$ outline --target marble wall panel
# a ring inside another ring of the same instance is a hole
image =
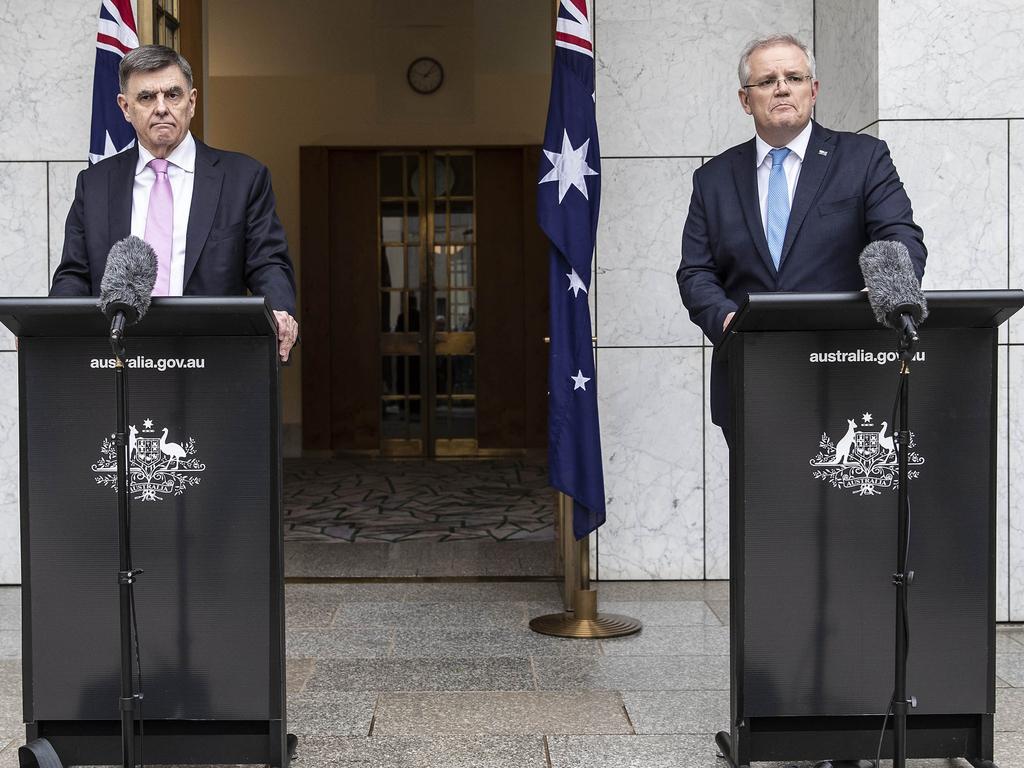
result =
[[[29,3],[7,4],[8,10],[0,16],[0,74],[0,103],[6,106],[0,123],[0,160],[40,160],[86,158],[88,151],[98,3],[78,0],[36,0]]]
[[[998,352],[998,385],[996,510],[996,621],[1009,621],[1009,509],[1010,489],[1009,466],[1009,382],[1008,369],[1009,349],[1007,345],[1000,345]]]
[[[87,167],[87,163],[52,162],[48,164],[49,190],[49,244],[48,277],[52,277],[54,271],[60,260],[63,246],[65,222],[72,202],[78,173]]]
[[[600,380],[599,396],[608,520],[599,531],[599,576],[602,580],[703,579],[704,572],[702,436],[703,398],[702,350],[698,348],[614,348],[597,350]]]
[[[824,125],[836,130],[859,131],[877,120],[879,79],[878,60],[878,2],[850,2],[846,0],[814,0],[815,36],[814,44],[818,78],[821,84],[815,108],[815,118]]]
[[[1009,433],[1008,448],[1009,504],[1008,514],[1009,522],[1007,554],[1009,570],[1008,578],[1009,606],[1009,621],[1024,621],[1024,470],[1024,399],[1024,346],[1010,345],[1009,350],[1008,368],[1009,380]]]
[[[19,495],[20,476],[18,401],[17,352],[0,350],[0,584],[16,584],[21,582],[20,555],[20,518]]]
[[[692,189],[692,173],[700,164],[700,158],[692,159],[640,159],[608,160],[603,163],[602,202],[597,246],[598,296],[600,311],[597,325],[599,342],[602,346],[660,346],[701,345],[702,335],[698,327],[692,324],[680,300],[675,274],[679,261],[681,234]]]
[[[1024,117],[1024,99],[1014,97],[1024,76],[1024,59],[1020,56],[1024,42],[1024,15],[1019,0],[987,0],[969,3],[962,0],[879,0],[879,117],[905,119]]]
[[[4,233],[0,239],[0,294],[7,296],[41,296],[46,294],[48,285],[47,264],[47,175],[45,163],[25,162],[0,162],[0,232]],[[14,349],[14,339],[4,327],[0,332],[0,349]]]
[[[696,0],[684,3],[661,3],[650,0],[597,0],[595,12],[596,27],[597,111],[603,155],[611,157],[714,155],[753,136],[753,125],[738,103],[736,70],[740,51],[748,40],[776,29],[787,30],[809,41],[812,33],[813,0],[762,0],[756,4],[727,0]]]
[[[728,579],[730,555],[729,544],[729,450],[720,427],[712,424],[710,409],[710,378],[712,351],[711,347],[705,347],[704,354],[705,390],[704,403],[704,499],[705,521],[705,579]]]
[[[1001,121],[949,121],[895,122],[883,121],[879,127],[879,136],[888,142],[893,159],[913,204],[915,220],[923,229],[929,253],[924,282],[925,289],[978,289],[1007,287],[1007,156],[1006,123]]]
[[[1010,120],[1007,126],[1009,150],[1008,186],[1009,190],[1009,288],[1024,289],[1024,120]],[[1016,343],[1024,343],[1024,318],[1018,313],[1009,320],[1009,341]]]

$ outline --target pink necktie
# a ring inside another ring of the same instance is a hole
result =
[[[167,172],[168,160],[155,158],[148,163],[156,176],[150,195],[144,239],[152,246],[158,257],[156,282],[153,292],[154,296],[165,296],[169,294],[171,257],[173,248],[173,196]]]

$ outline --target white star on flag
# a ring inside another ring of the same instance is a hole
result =
[[[580,389],[586,390],[586,383],[592,379],[583,376],[581,369],[578,369],[578,372],[576,376],[572,376],[569,378],[575,382],[574,391]]]
[[[578,298],[579,291],[582,290],[585,294],[588,293],[587,287],[573,268],[570,273],[566,274],[566,277],[569,278],[570,285],[568,289],[574,293],[574,298]]]
[[[587,165],[586,159],[590,138],[586,139],[580,147],[573,148],[566,130],[563,130],[562,153],[550,151],[545,149],[544,153],[554,167],[540,180],[539,184],[551,181],[558,181],[560,204],[571,186],[575,186],[583,195],[585,199],[589,199],[587,188],[585,182],[585,177],[599,174]]]

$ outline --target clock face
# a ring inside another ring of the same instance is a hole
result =
[[[407,78],[409,85],[419,94],[430,94],[436,92],[441,86],[444,80],[444,71],[440,63],[436,59],[429,57],[421,57],[413,61],[409,66],[407,72]]]

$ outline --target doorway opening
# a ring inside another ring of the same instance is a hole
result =
[[[522,575],[552,574],[555,498],[546,481],[547,405],[548,245],[534,218],[539,147],[360,148],[304,147],[301,152],[303,387],[303,457],[286,464],[287,537],[294,542],[347,542],[363,544],[361,558],[375,545],[402,544],[404,551],[443,542],[444,556],[401,558],[422,576],[433,568],[460,571],[449,559],[461,546],[479,572],[482,561],[514,558],[522,569],[524,547],[542,545],[544,551]],[[377,562],[368,572],[391,567]]]

